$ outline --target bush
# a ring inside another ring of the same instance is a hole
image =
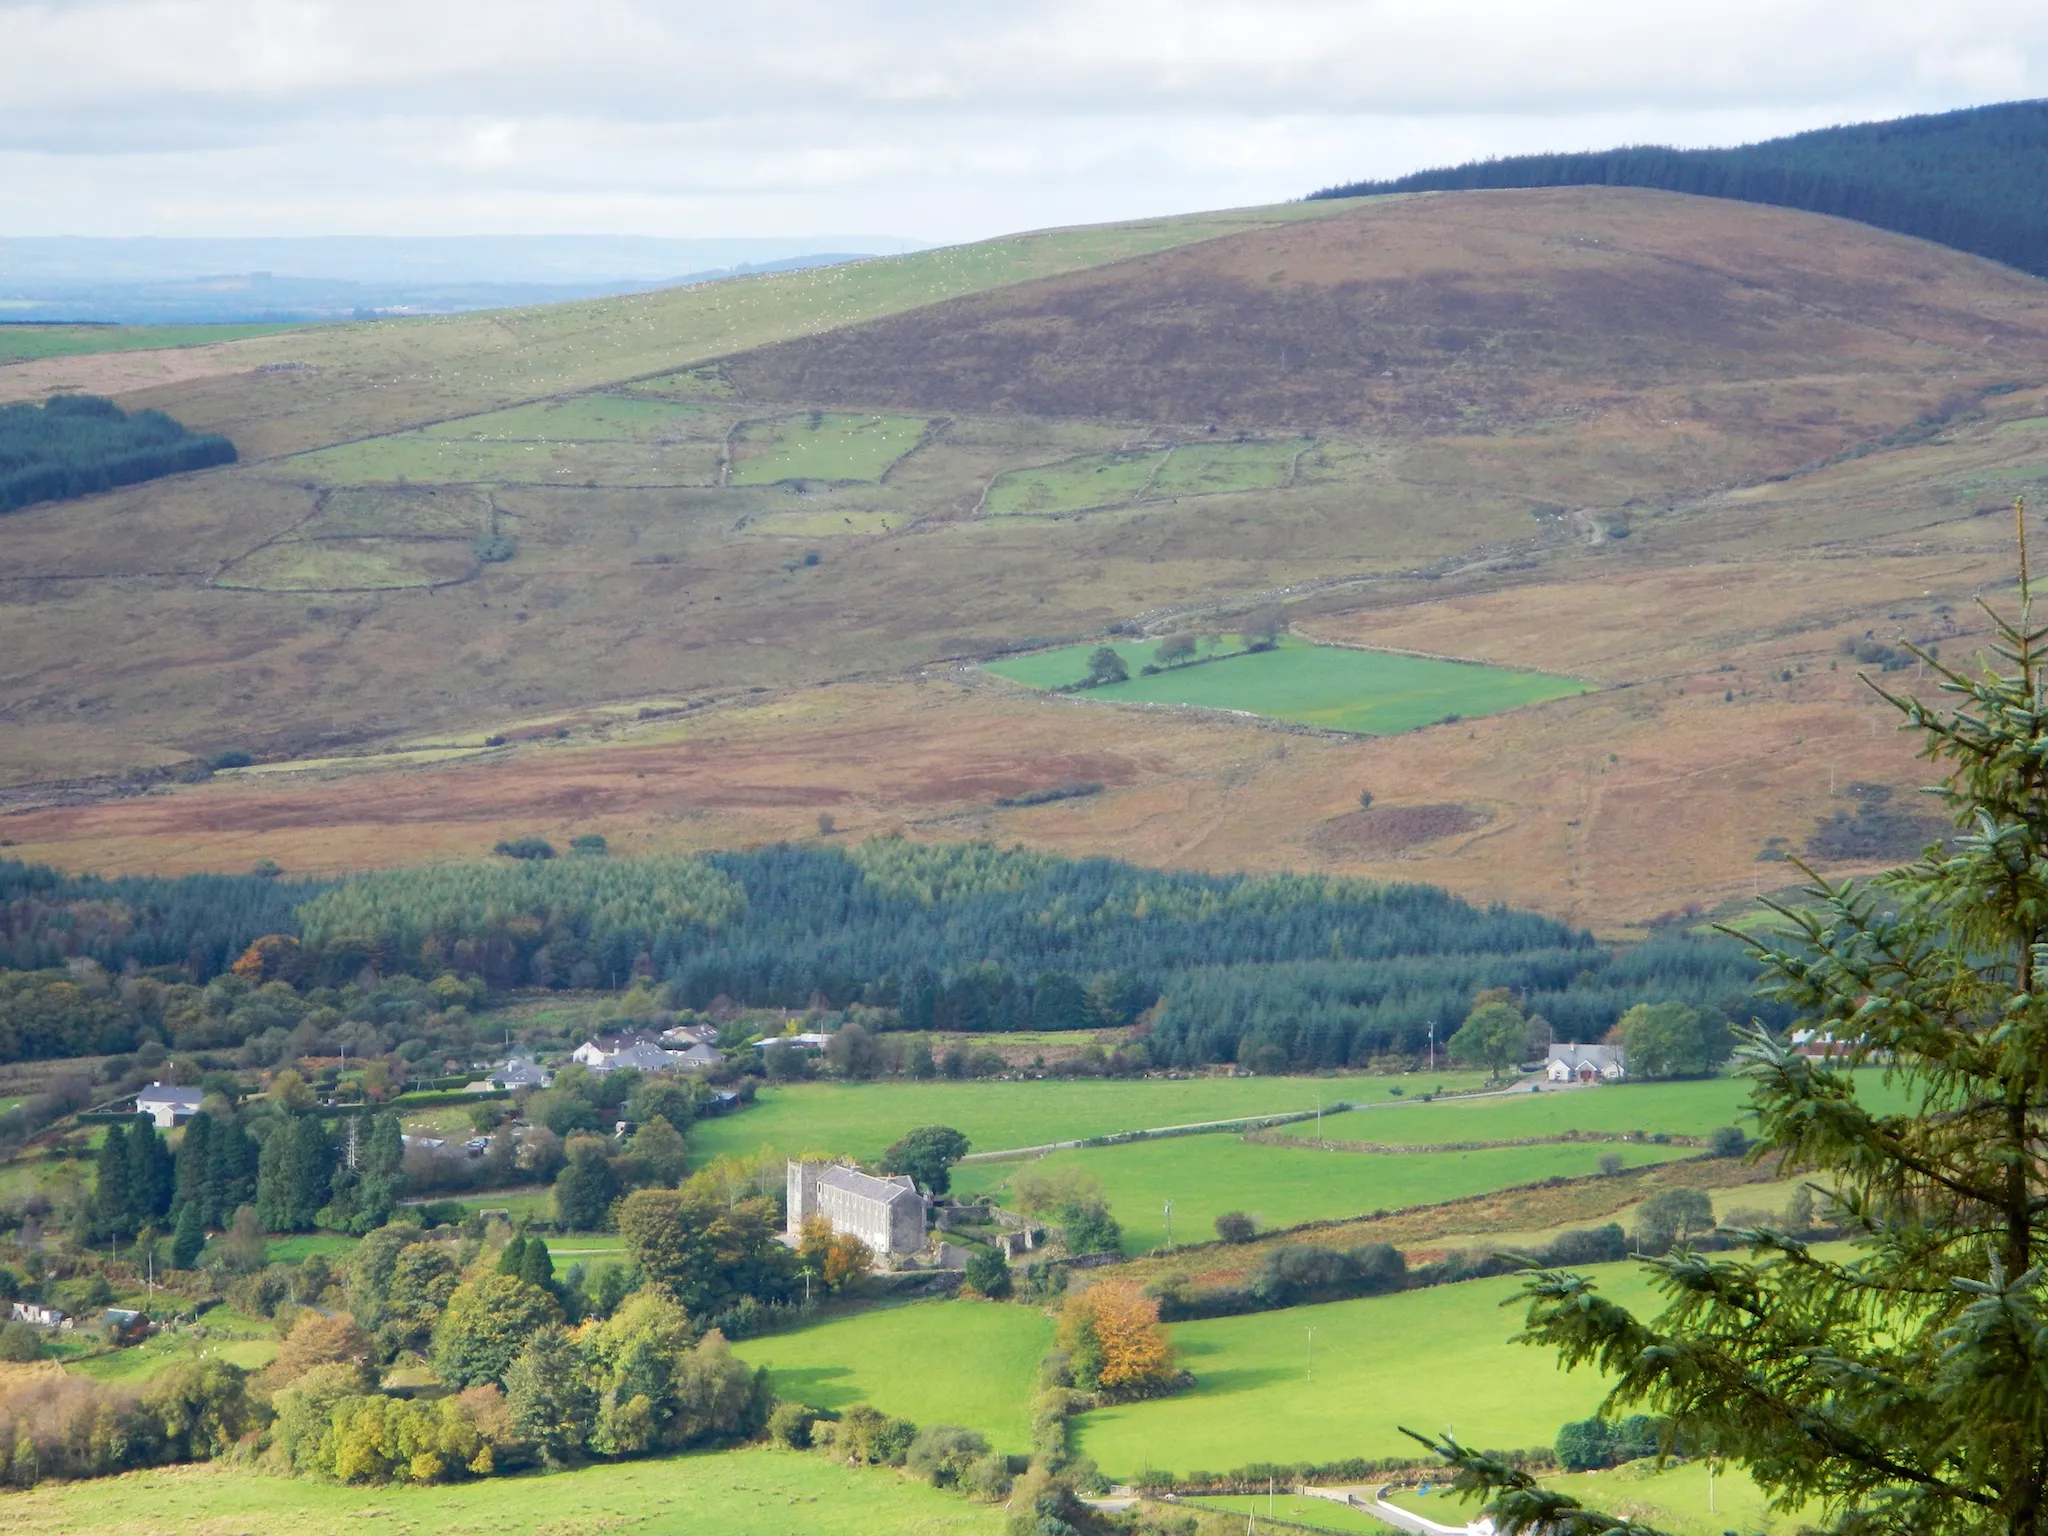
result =
[[[1012,1288],[1012,1279],[1009,1266],[1003,1255],[994,1249],[982,1248],[975,1250],[967,1259],[964,1278],[966,1286],[981,1296],[994,1300],[1008,1297]]]
[[[0,1361],[19,1363],[34,1361],[43,1357],[43,1345],[39,1332],[28,1323],[10,1322],[0,1327]]]
[[[582,834],[573,839],[570,846],[572,854],[585,857],[596,857],[608,855],[608,841],[602,834]]]
[[[221,752],[208,761],[208,767],[216,770],[248,767],[254,763],[254,756],[247,751],[238,749]]]
[[[478,560],[487,563],[501,563],[511,561],[517,554],[517,545],[513,539],[500,535],[492,535],[473,540],[472,551]]]
[[[1251,1241],[1256,1236],[1256,1225],[1252,1218],[1242,1212],[1225,1212],[1215,1219],[1215,1229],[1220,1240],[1227,1243],[1239,1244]]]
[[[767,1433],[772,1443],[784,1449],[803,1450],[811,1447],[814,1427],[823,1416],[818,1410],[804,1404],[793,1402],[779,1402],[770,1414],[767,1425]]]
[[[544,839],[534,836],[528,836],[515,839],[501,840],[492,848],[495,854],[510,858],[524,860],[548,860],[556,857],[556,849]]]
[[[1598,1172],[1604,1177],[1616,1177],[1623,1173],[1625,1165],[1622,1155],[1618,1153],[1606,1153],[1601,1155],[1597,1161]]]
[[[970,1468],[989,1454],[989,1446],[984,1437],[975,1431],[955,1426],[935,1425],[920,1430],[910,1444],[904,1458],[905,1468],[941,1488],[963,1484]]]
[[[1742,1130],[1735,1126],[1725,1126],[1714,1129],[1709,1138],[1709,1149],[1715,1157],[1740,1157],[1748,1148],[1748,1139]]]

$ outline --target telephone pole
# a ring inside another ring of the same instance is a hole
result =
[[[1429,1053],[1429,1069],[1432,1073],[1435,1067],[1434,1052],[1434,1033],[1437,1021],[1431,1020],[1428,1025]]]
[[[1169,1198],[1164,1203],[1164,1212],[1167,1253],[1172,1253],[1173,1243],[1171,1233],[1171,1214],[1174,1202]]]
[[[1307,1339],[1307,1379],[1313,1381],[1313,1342],[1314,1326],[1306,1327]]]

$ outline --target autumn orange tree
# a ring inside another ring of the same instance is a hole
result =
[[[873,1269],[873,1254],[865,1243],[850,1234],[836,1233],[825,1216],[814,1214],[804,1219],[801,1230],[799,1253],[801,1260],[820,1277],[828,1290],[837,1291]]]
[[[1129,1392],[1167,1385],[1176,1375],[1173,1344],[1160,1325],[1157,1303],[1128,1281],[1103,1281],[1071,1295],[1062,1312],[1059,1331],[1060,1345],[1068,1352],[1074,1383],[1084,1389]]]

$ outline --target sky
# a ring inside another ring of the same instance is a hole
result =
[[[1493,154],[1642,142],[1721,145],[1831,124],[2048,94],[2048,5],[2041,0],[997,0],[98,0],[0,0],[0,236],[610,234],[676,237],[833,235],[952,242],[1023,229],[1288,200],[1321,186]]]

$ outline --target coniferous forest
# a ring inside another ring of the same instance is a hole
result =
[[[904,1029],[991,1031],[1082,1029],[1130,1022],[1152,1008],[1151,1057],[1162,1064],[1193,1066],[1236,1059],[1244,1040],[1277,1046],[1297,1069],[1364,1063],[1379,1054],[1420,1052],[1434,1020],[1440,1042],[1480,989],[1509,987],[1563,1039],[1597,1039],[1637,1002],[1678,1000],[1731,1020],[1750,1016],[1752,967],[1738,945],[1679,934],[1621,951],[1539,914],[1473,906],[1435,888],[1297,876],[1206,876],[994,848],[884,840],[847,850],[786,845],[699,858],[515,860],[378,873],[323,886],[250,876],[120,880],[74,879],[22,864],[0,865],[0,956],[0,1060],[128,1049],[145,1028],[176,1044],[234,1045],[296,1025],[273,1007],[224,1008],[176,989],[204,986],[265,935],[258,980],[310,991],[381,977],[466,977],[486,988],[623,988],[638,978],[665,981],[677,1006],[869,1004]],[[84,960],[136,984],[81,990],[66,964]]]
[[[1312,198],[1336,198],[1388,193],[1597,185],[1639,187],[1780,206],[1846,218],[2001,262],[2038,276],[2048,276],[2048,101],[2024,101],[1881,122],[1829,128],[1728,149],[1681,150],[1662,146],[1629,146],[1605,151],[1517,156],[1428,170],[1386,181],[1362,181],[1317,191]]]
[[[235,446],[223,435],[194,433],[161,411],[146,410],[128,414],[110,400],[90,395],[55,395],[40,407],[27,404],[0,405],[0,513],[40,502],[81,496],[191,470],[236,462]]]

